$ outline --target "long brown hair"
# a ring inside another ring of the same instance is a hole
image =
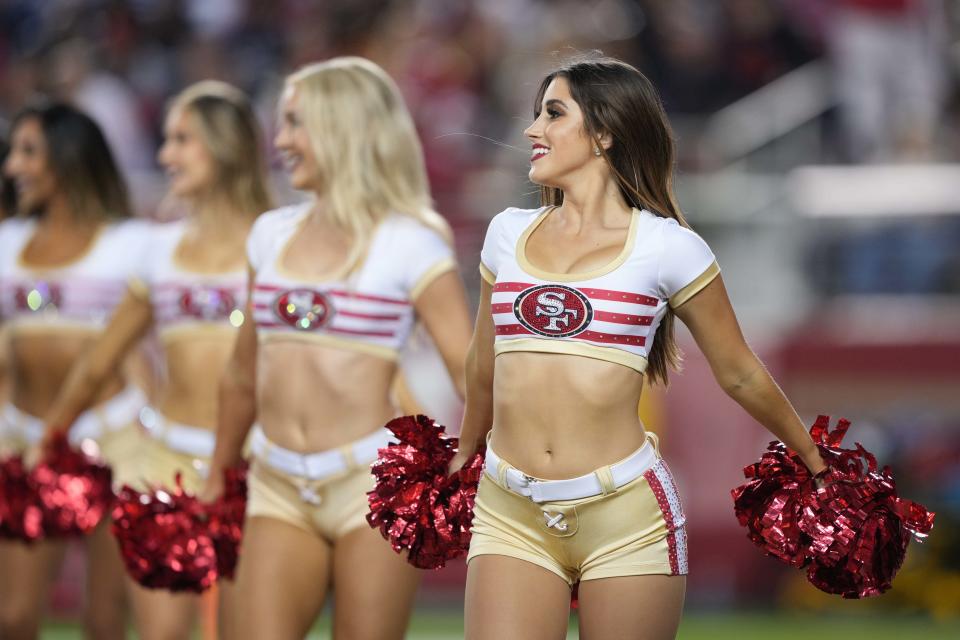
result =
[[[250,101],[242,91],[224,82],[208,80],[191,85],[175,97],[168,110],[183,109],[193,115],[201,137],[217,165],[217,187],[224,191],[232,207],[241,214],[253,217],[273,207],[269,191],[260,128]]]
[[[633,208],[645,209],[661,217],[675,219],[680,225],[689,228],[673,193],[673,174],[675,151],[672,130],[658,94],[651,82],[637,69],[617,59],[599,56],[574,59],[543,78],[536,97],[535,115],[539,116],[543,97],[549,84],[559,76],[567,80],[572,97],[581,108],[586,133],[595,140],[606,133],[612,142],[608,149],[600,148],[626,203]],[[648,362],[647,374],[652,382],[668,383],[668,370],[680,367],[681,355],[674,336],[674,314],[669,307],[657,330]],[[563,201],[563,192],[558,188],[541,186],[541,204],[559,206]]]
[[[57,187],[64,192],[75,216],[96,219],[113,219],[130,217],[132,212],[126,185],[100,127],[88,116],[70,105],[55,102],[32,105],[19,112],[13,120],[11,132],[25,120],[34,119],[40,124],[46,144],[46,162],[56,178]]]

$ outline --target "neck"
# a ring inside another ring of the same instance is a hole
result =
[[[64,194],[57,193],[50,200],[43,209],[43,214],[40,219],[40,224],[45,227],[60,229],[74,229],[80,227],[95,226],[100,222],[96,220],[86,221],[77,216]]]
[[[218,235],[233,235],[233,230],[245,234],[251,225],[254,218],[254,214],[242,211],[238,211],[236,205],[229,200],[222,191],[212,191],[193,198],[188,202],[194,226],[201,230],[208,230]]]
[[[563,203],[561,208],[570,220],[579,220],[580,225],[591,224],[606,226],[622,226],[624,215],[630,213],[631,208],[624,200],[615,181],[609,174],[596,173],[586,176],[579,176],[563,189]]]

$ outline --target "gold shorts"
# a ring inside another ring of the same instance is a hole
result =
[[[176,473],[180,473],[183,488],[188,492],[195,493],[201,490],[204,485],[209,467],[209,458],[195,456],[173,450],[168,446],[140,429],[139,451],[134,456],[137,463],[128,467],[120,480],[138,490],[143,491],[156,487],[173,488],[175,484]],[[118,474],[115,469],[115,481]]]
[[[656,463],[642,475],[609,493],[579,499],[537,503],[506,488],[486,473],[482,476],[475,504],[471,541],[467,561],[482,555],[501,555],[528,561],[555,573],[571,585],[579,581],[613,577],[644,575],[687,575],[685,519],[674,482],[666,463],[658,457]],[[609,466],[595,471],[599,474]]]
[[[368,526],[365,516],[369,510],[367,493],[374,488],[375,480],[368,465],[359,465],[337,475],[319,480],[309,480],[282,472],[255,458],[248,476],[248,487],[247,518],[268,517],[290,523],[324,539],[333,542],[352,530]]]
[[[146,439],[138,421],[120,430],[102,436],[98,443],[100,455],[112,468],[113,486],[118,489],[138,473],[140,468],[140,458],[143,448],[143,444]]]

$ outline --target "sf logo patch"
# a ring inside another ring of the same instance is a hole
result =
[[[295,289],[281,294],[276,300],[274,305],[276,314],[282,321],[299,330],[307,331],[319,329],[328,323],[333,314],[333,308],[328,298],[318,291],[307,289]]]
[[[551,337],[568,337],[577,335],[586,329],[593,317],[593,310],[587,297],[578,290],[565,286],[552,284],[532,287],[520,293],[514,304],[514,313],[521,324],[529,330],[539,335]]]
[[[184,290],[180,297],[179,304],[182,313],[187,316],[207,320],[216,320],[226,318],[237,306],[231,291],[227,289],[214,287],[195,287]]]

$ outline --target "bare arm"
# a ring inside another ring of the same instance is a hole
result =
[[[48,434],[54,431],[66,431],[81,413],[88,408],[106,380],[121,367],[124,359],[147,331],[153,322],[152,306],[145,296],[128,291],[114,311],[109,323],[93,345],[74,363],[46,418]]]
[[[238,331],[232,355],[220,379],[218,398],[218,412],[215,449],[212,457],[207,484],[200,496],[206,500],[215,500],[222,491],[224,470],[241,462],[243,446],[256,417],[256,365],[258,344],[255,324],[252,312],[252,290],[254,274],[251,268],[248,278],[248,292],[244,321]]]
[[[471,338],[469,316],[466,293],[459,275],[454,269],[436,278],[416,299],[414,305],[417,314],[430,334],[442,357],[449,375],[462,399],[465,395],[465,377],[464,372],[468,346]]]
[[[466,400],[464,416],[461,429],[459,452],[449,465],[452,471],[460,468],[467,459],[483,445],[487,434],[493,426],[494,334],[495,329],[490,307],[492,286],[482,279],[480,300],[473,337],[467,354],[466,365]]]
[[[721,277],[719,276],[674,312],[690,330],[699,347],[709,362],[715,378],[723,390],[753,417],[791,449],[797,452],[811,471],[817,473],[825,468],[817,449],[796,412],[762,363],[746,343],[731,305]]]

